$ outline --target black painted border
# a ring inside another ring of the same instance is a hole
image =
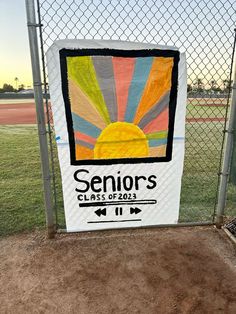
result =
[[[172,160],[173,140],[176,106],[177,101],[178,79],[179,51],[173,50],[148,49],[136,50],[124,50],[103,48],[101,49],[62,49],[59,51],[60,57],[61,74],[62,84],[62,90],[65,106],[68,133],[70,150],[70,155],[71,165],[100,165],[146,163],[161,162],[168,162]],[[67,65],[66,58],[73,56],[96,56],[94,55],[107,56],[132,57],[148,57],[152,56],[157,57],[173,57],[174,63],[172,70],[172,75],[169,106],[169,127],[167,140],[166,157],[127,158],[115,159],[105,159],[83,160],[76,160],[74,132],[68,88]]]

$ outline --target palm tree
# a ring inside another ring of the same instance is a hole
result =
[[[229,91],[231,87],[232,83],[232,80],[225,79],[224,81],[223,79],[224,91]]]
[[[16,89],[17,91],[18,88],[18,84],[19,80],[18,77],[15,77],[14,81],[15,79]]]
[[[216,82],[217,81],[213,80],[209,83],[211,83],[211,90],[213,91],[216,87]]]
[[[204,84],[203,83],[202,79],[197,77],[194,83],[195,87],[196,85],[197,91],[201,91],[199,92],[203,91]]]

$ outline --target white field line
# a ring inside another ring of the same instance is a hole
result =
[[[34,103],[34,99],[33,98],[31,99],[0,99],[0,105],[3,104],[13,104],[20,103],[18,104],[23,103]]]

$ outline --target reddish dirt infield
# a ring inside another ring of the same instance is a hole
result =
[[[0,239],[0,313],[43,313],[120,314],[144,313],[151,314],[179,314],[184,313],[195,314],[236,314],[236,249],[223,232],[210,227],[194,228],[147,229],[98,232],[57,236],[56,240],[45,240],[42,232],[8,237]]]
[[[187,123],[192,122],[221,122],[225,121],[225,118],[223,117],[217,117],[209,118],[205,118],[199,117],[201,118],[186,118],[186,121]]]
[[[226,107],[227,105],[228,104],[220,103],[198,103],[193,106],[200,106],[215,107]]]
[[[4,125],[25,124],[35,124],[36,122],[36,115],[35,104],[33,103],[18,103],[14,104],[0,104],[0,125]],[[188,123],[199,122],[222,122],[225,120],[224,117],[202,118],[196,118],[192,117],[186,119],[187,124]],[[204,104],[205,107],[208,104]]]
[[[15,104],[0,104],[0,125],[9,124],[35,124],[36,122],[36,113],[35,104],[33,103],[17,103]]]

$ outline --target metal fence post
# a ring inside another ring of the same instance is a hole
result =
[[[225,147],[223,163],[221,174],[219,189],[218,196],[218,201],[216,211],[216,224],[217,228],[221,228],[223,224],[224,212],[226,202],[227,190],[228,180],[232,155],[233,145],[234,130],[235,128],[234,123],[236,120],[236,55],[234,52],[234,58],[233,62],[234,66],[233,84],[232,91],[231,106],[228,125],[226,142]]]
[[[55,233],[54,226],[54,221],[51,190],[50,175],[49,159],[47,137],[47,132],[45,122],[43,99],[42,86],[40,70],[39,54],[37,36],[37,27],[39,26],[36,22],[34,0],[25,0],[27,21],[29,41],[31,58],[33,81],[34,89],[34,94],[36,109],[38,128],[39,143],[40,147],[41,164],[43,180],[44,196],[46,216],[46,222],[47,226],[48,238],[53,238]]]

